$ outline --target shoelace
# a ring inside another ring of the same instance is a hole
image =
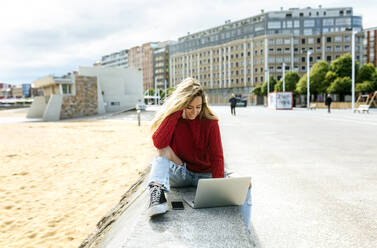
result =
[[[153,186],[151,189],[151,201],[154,202],[159,201],[161,196],[161,191],[163,190],[159,189],[161,188],[157,186]]]

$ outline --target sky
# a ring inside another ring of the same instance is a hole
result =
[[[0,17],[0,82],[14,84],[30,83],[42,77],[52,74],[59,76],[72,71],[80,66],[91,66],[104,55],[153,41],[177,40],[181,36],[224,24],[226,20],[234,21],[260,14],[262,8],[265,12],[293,8],[316,8],[321,4],[323,8],[340,7],[353,7],[355,15],[361,15],[363,19],[363,28],[377,27],[377,5],[374,0],[366,0],[352,1],[328,0],[324,2],[318,2],[302,0],[290,0],[285,3],[277,0],[261,1],[239,0],[222,0],[218,1],[194,0],[105,0],[1,0]]]

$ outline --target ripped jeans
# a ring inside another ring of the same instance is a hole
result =
[[[206,178],[212,178],[212,173],[195,173],[190,171],[186,169],[186,164],[182,165],[178,165],[164,157],[157,157],[152,160],[151,166],[150,179],[149,177],[148,186],[155,182],[161,184],[166,192],[170,192],[170,186],[174,187],[197,186],[199,179]],[[246,225],[249,232],[250,232],[251,206],[251,189],[249,188],[246,199],[244,203],[240,208],[242,215],[244,221]],[[229,174],[225,173],[225,178]]]

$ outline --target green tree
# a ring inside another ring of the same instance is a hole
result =
[[[358,93],[370,93],[374,92],[374,86],[372,82],[368,81],[364,81],[363,83],[356,83],[355,88],[355,92]]]
[[[150,88],[146,91],[145,91],[144,95],[145,95],[148,96],[146,95],[153,96],[154,94],[154,88]]]
[[[252,93],[258,96],[263,96],[262,91],[262,85],[258,85],[253,88]]]
[[[320,62],[315,63],[312,68],[311,68],[309,73],[310,79],[309,81],[310,85],[310,93],[315,95],[320,93],[324,93],[327,89],[328,85],[325,80],[326,80],[326,76],[329,71],[330,67],[327,62],[323,61],[318,61]],[[297,82],[296,90],[298,94],[306,94],[307,90],[307,74],[304,74],[300,79],[298,83]]]
[[[344,95],[349,94],[351,94],[352,82],[351,78],[349,77],[337,77],[334,82],[331,83],[327,90],[327,93],[332,93],[339,94],[340,96],[340,101],[344,101]]]
[[[336,73],[332,71],[328,71],[325,76],[324,82],[325,92],[327,92],[327,88],[331,85],[332,81],[333,83],[337,77],[337,74]]]
[[[168,97],[171,96],[171,95],[175,90],[177,88],[171,87],[169,88],[167,88],[167,93]]]
[[[296,88],[296,86],[300,78],[300,75],[296,72],[290,71],[285,74],[285,90],[295,92]],[[283,83],[281,79],[280,81],[275,84],[274,90],[277,91],[283,91]]]
[[[271,93],[272,92],[274,91],[275,84],[277,83],[276,79],[271,76],[270,77],[270,83],[269,87]],[[265,81],[262,86],[262,95],[267,96],[267,81]]]
[[[330,68],[329,64],[327,62],[323,61],[318,61],[320,62],[315,63],[311,69],[310,72],[310,90],[313,94],[317,94],[326,92],[327,86],[325,82],[325,77]]]
[[[373,74],[377,73],[376,72],[376,69],[373,64],[370,63],[362,65],[358,73],[356,80],[357,83],[362,83],[365,81],[371,81],[372,79]]]
[[[347,77],[347,76],[351,78],[352,76],[352,58],[350,54],[346,54],[342,56],[331,62],[330,70],[336,73],[338,77],[342,78]],[[357,77],[358,70],[359,66],[359,62],[356,62],[355,65],[355,77]]]

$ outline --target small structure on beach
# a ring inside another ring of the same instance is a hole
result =
[[[120,68],[84,67],[80,67],[78,72],[61,77],[50,76],[37,80],[33,82],[33,87],[42,89],[44,96],[35,97],[33,103],[28,112],[27,118],[41,118],[46,121],[55,121],[65,119],[87,116],[109,112],[128,110],[134,108],[136,104],[143,102],[142,81],[142,75],[141,71],[131,68],[124,69]]]

